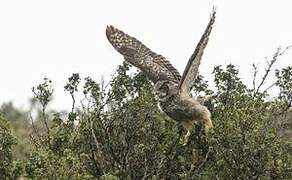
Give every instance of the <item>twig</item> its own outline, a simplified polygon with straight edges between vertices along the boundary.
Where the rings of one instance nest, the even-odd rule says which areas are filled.
[[[32,127],[35,134],[38,138],[39,140],[40,138],[40,137],[36,128],[34,124],[33,117],[32,119],[31,113],[29,116],[31,121]]]
[[[256,84],[256,79],[258,71],[258,67],[254,64],[252,64],[253,70],[254,70],[253,77],[253,90],[255,90],[256,86],[255,88]]]
[[[276,85],[276,83],[274,83],[272,84],[263,91],[263,93],[267,92],[267,91]]]
[[[72,102],[72,107],[71,111],[73,114],[75,107],[75,98],[73,93],[69,93],[71,94]]]
[[[36,140],[32,135],[33,134],[29,134],[29,136],[33,143],[36,149],[38,149],[39,145],[39,144]]]
[[[44,122],[47,132],[47,141],[49,142],[47,142],[49,146],[50,150],[51,148],[50,139],[51,141],[50,134],[50,130],[48,125],[46,116],[45,112],[45,108],[43,105],[42,110],[42,118]]]
[[[96,148],[99,153],[98,155],[100,159],[103,159],[102,152],[100,149],[99,143],[95,134],[93,124],[93,120],[89,120],[89,117],[88,119],[90,124],[92,137],[93,137]]]
[[[179,135],[177,139],[174,140],[172,144],[168,150],[164,155],[164,157],[163,157],[158,165],[158,172],[161,172],[162,165],[166,163],[166,160],[167,158],[171,153],[176,145],[179,141],[181,137],[181,133],[179,133]]]
[[[209,147],[207,152],[204,158],[200,164],[200,166],[199,164],[195,170],[194,167],[196,166],[192,166],[190,170],[190,173],[187,177],[187,179],[191,179],[194,175],[198,173],[198,172],[206,163],[209,157],[210,151],[211,153],[210,147]]]
[[[237,169],[232,166],[232,164],[225,155],[225,153],[221,150],[223,149],[218,148],[218,149],[223,157],[223,158],[229,166],[230,168],[234,170],[234,168],[237,172]],[[217,139],[215,139],[215,143],[220,147],[220,144]]]
[[[286,51],[292,47],[292,45],[289,45],[291,46],[287,46],[283,51],[282,49],[282,52],[280,47],[278,48],[277,49],[276,53],[273,54],[272,60],[269,61],[266,57],[266,59],[268,67],[265,69],[265,73],[263,77],[262,78],[262,79],[257,88],[255,94],[258,94],[260,89],[263,85],[266,80],[268,75],[269,75],[272,68],[274,64],[278,59],[278,57],[279,57],[285,54]]]

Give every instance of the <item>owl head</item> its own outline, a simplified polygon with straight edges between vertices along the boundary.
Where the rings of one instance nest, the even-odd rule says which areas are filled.
[[[166,80],[160,80],[162,81],[158,81],[154,86],[154,92],[157,100],[161,101],[165,101],[168,98],[172,96],[177,95],[178,91],[178,84],[172,81]]]

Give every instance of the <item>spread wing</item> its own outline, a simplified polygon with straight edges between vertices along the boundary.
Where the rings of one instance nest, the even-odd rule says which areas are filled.
[[[180,82],[179,87],[181,93],[189,93],[191,89],[191,87],[194,81],[197,77],[198,75],[198,71],[201,60],[203,53],[204,50],[208,42],[210,33],[211,33],[213,22],[214,24],[216,12],[214,8],[208,25],[196,48],[194,52],[190,58],[184,71],[182,78]]]
[[[151,80],[155,83],[159,80],[171,80],[179,82],[181,78],[179,73],[164,57],[153,52],[139,41],[136,39],[117,29],[112,26],[107,26],[106,31],[106,35],[109,41],[117,51],[123,55],[126,61],[142,70],[148,77]]]

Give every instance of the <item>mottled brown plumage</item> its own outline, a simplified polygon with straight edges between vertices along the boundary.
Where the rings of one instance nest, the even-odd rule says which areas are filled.
[[[198,75],[198,70],[204,50],[208,42],[209,37],[215,18],[216,11],[213,11],[210,21],[194,52],[189,60],[182,77],[181,77],[179,73],[171,64],[171,63],[162,56],[153,52],[139,41],[136,39],[117,29],[112,26],[108,26],[106,30],[106,36],[115,49],[124,56],[125,60],[142,70],[154,84],[154,92],[159,103],[160,108],[171,118],[181,123],[186,128],[187,132],[184,138],[184,144],[187,143],[192,130],[193,122],[199,122],[205,125],[206,130],[212,127],[211,116],[209,110],[198,101],[193,98],[192,97],[190,92],[192,84]]]

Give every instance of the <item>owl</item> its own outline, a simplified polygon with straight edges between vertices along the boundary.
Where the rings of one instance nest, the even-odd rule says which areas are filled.
[[[198,71],[202,56],[210,35],[215,18],[216,12],[217,11],[213,10],[209,23],[188,62],[182,76],[180,74],[166,58],[152,51],[135,38],[112,26],[107,26],[106,33],[107,38],[112,45],[124,58],[128,62],[141,70],[154,84],[154,93],[159,105],[160,109],[168,115],[169,117],[178,122],[186,129],[186,133],[183,138],[183,145],[187,144],[193,128],[193,123],[201,123],[206,131],[213,127],[211,119],[211,115],[207,107],[203,105],[201,98],[195,99],[192,96],[190,91],[193,84],[198,75]]]

